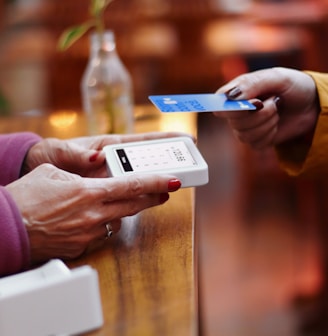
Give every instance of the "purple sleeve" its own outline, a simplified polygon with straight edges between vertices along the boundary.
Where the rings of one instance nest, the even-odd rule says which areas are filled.
[[[0,185],[5,185],[19,178],[22,165],[25,157],[30,147],[42,139],[39,136],[33,133],[25,132],[21,133],[15,133],[3,135],[0,135]]]
[[[7,190],[2,186],[0,186],[0,277],[3,276],[19,272],[27,268],[30,261],[30,253],[28,237],[19,211]]]
[[[0,135],[0,277],[22,271],[28,267],[30,260],[30,252],[28,236],[19,211],[11,196],[3,186],[19,178],[22,164],[27,153],[31,146],[41,140],[39,136],[32,133],[25,132],[23,133],[14,133],[6,135]]]

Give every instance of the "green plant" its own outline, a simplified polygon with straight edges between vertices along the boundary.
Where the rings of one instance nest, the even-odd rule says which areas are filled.
[[[87,32],[91,29],[95,29],[98,34],[101,35],[104,33],[105,29],[104,17],[104,13],[109,4],[115,0],[90,0],[90,5],[89,10],[90,20],[87,21],[77,26],[71,27],[64,31],[60,37],[58,45],[59,49],[63,51],[67,49],[79,39]]]
[[[0,92],[0,116],[6,116],[10,114],[10,107],[9,103],[7,99],[1,91]]]

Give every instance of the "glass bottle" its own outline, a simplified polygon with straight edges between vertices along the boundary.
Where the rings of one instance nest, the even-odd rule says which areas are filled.
[[[118,55],[116,51],[115,37],[113,31],[107,31],[103,34],[91,33],[91,45],[90,58],[81,81],[81,89],[83,109],[87,117],[89,135],[109,133],[132,133],[134,121],[133,108],[133,90],[131,77]]]

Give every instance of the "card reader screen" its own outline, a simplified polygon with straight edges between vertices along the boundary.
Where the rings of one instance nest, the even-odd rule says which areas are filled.
[[[183,141],[175,141],[171,142],[168,142],[152,144],[147,144],[123,147],[115,150],[123,170],[126,172],[142,172],[176,168],[189,167],[196,165],[196,162],[186,145]]]

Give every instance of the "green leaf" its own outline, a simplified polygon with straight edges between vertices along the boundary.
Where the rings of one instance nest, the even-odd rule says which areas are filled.
[[[10,106],[8,101],[1,91],[0,92],[0,116],[6,116],[10,114]]]
[[[93,22],[90,21],[81,25],[72,27],[64,31],[60,37],[58,43],[58,49],[62,51],[66,50],[67,49],[80,38],[92,27],[94,26],[94,22],[92,21]]]
[[[111,2],[115,0],[91,0],[90,13],[91,16],[96,16],[94,17],[101,15],[102,13]]]

